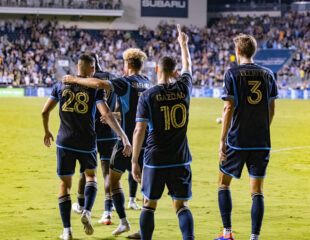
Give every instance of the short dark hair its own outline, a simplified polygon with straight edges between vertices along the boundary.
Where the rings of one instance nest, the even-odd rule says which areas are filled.
[[[96,72],[101,71],[101,69],[98,56],[96,53],[90,52],[92,53],[89,53],[90,56],[94,58],[95,62],[95,70]]]
[[[175,58],[171,56],[166,56],[162,57],[159,61],[159,65],[165,75],[172,75],[176,67],[176,63],[177,65]]]
[[[239,34],[238,36],[234,38],[234,41],[235,47],[239,49],[239,54],[244,57],[248,58],[252,58],[255,54],[257,49],[257,44],[256,40],[253,36],[245,34]]]
[[[83,64],[84,66],[84,64],[90,66],[90,67],[94,66],[95,60],[92,56],[85,54],[81,54],[83,55],[80,55],[78,60],[82,62]]]

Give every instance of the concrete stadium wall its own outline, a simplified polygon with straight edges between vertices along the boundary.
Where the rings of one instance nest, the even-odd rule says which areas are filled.
[[[113,19],[105,19],[103,22],[98,19],[77,21],[72,21],[62,20],[59,22],[67,27],[77,24],[78,28],[101,29],[113,29],[136,30],[140,25],[145,25],[150,28],[153,29],[163,20],[167,21],[170,24],[174,24],[179,23],[188,26],[193,25],[201,27],[205,26],[207,22],[207,0],[188,0],[189,7],[188,12],[188,18],[171,18],[149,17],[141,17],[141,0],[123,0],[124,12],[123,16],[119,18]]]

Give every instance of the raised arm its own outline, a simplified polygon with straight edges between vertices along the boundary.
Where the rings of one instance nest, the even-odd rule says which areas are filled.
[[[188,37],[185,33],[181,31],[181,28],[179,24],[177,25],[178,33],[178,40],[181,48],[182,62],[182,72],[187,71],[191,72],[192,66],[191,57],[189,52],[188,43]]]
[[[62,80],[63,83],[68,84],[77,84],[85,87],[92,88],[103,89],[107,90],[111,90],[112,88],[110,81],[106,80],[103,80],[95,78],[83,78],[71,75],[65,75]]]
[[[51,145],[51,140],[54,141],[54,139],[52,134],[49,129],[49,120],[50,112],[54,109],[58,102],[53,99],[49,98],[46,102],[41,113],[43,124],[45,134],[44,137],[44,144],[48,147],[52,146]]]
[[[131,154],[131,145],[129,141],[127,136],[120,126],[118,122],[115,118],[113,114],[108,106],[105,102],[101,102],[97,104],[97,107],[100,113],[104,118],[106,123],[121,137],[124,147],[124,148],[123,152],[124,156],[129,157]]]
[[[219,153],[220,157],[220,161],[226,161],[226,140],[228,132],[229,129],[231,125],[231,121],[234,113],[234,101],[233,99],[227,98],[224,102],[224,107],[222,117],[222,129],[220,143]]]
[[[133,146],[132,161],[132,175],[136,182],[141,183],[141,172],[140,167],[138,163],[138,161],[142,146],[144,141],[146,129],[148,123],[146,122],[137,122],[136,125],[133,135]]]

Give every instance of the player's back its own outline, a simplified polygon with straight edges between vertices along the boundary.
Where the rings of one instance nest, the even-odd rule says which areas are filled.
[[[130,76],[123,77],[111,81],[113,88],[114,92],[117,94],[120,101],[122,118],[122,127],[128,137],[129,141],[132,142],[132,138],[135,126],[135,120],[138,102],[140,95],[146,90],[153,86],[152,85],[148,78],[144,76],[140,75],[132,75]]]
[[[223,98],[230,97],[234,99],[234,107],[235,109],[231,128],[228,137],[228,144],[232,147],[238,149],[270,149],[270,132],[269,128],[270,122],[269,115],[270,109],[270,101],[277,97],[277,88],[273,73],[268,69],[252,63],[248,64],[243,64],[237,67],[232,68],[227,71],[225,75],[225,79],[224,94]]]
[[[101,115],[97,109],[95,117],[95,127],[97,136],[97,140],[108,140],[106,139],[112,140],[117,139],[117,135],[116,134],[111,128],[108,124],[101,124],[100,119]],[[106,100],[106,102],[112,112],[116,111],[115,110],[116,103],[117,99],[117,95],[113,92],[110,90],[101,90],[105,96]],[[113,74],[106,72],[101,71],[97,71],[94,75],[93,77],[96,78],[103,80],[111,80],[115,78],[116,78]]]
[[[137,120],[138,122],[140,117],[143,122],[143,118],[149,119],[149,132],[147,140],[147,145],[145,155],[145,164],[152,167],[156,166],[179,165],[190,163],[192,160],[188,145],[187,136],[186,137],[188,123],[191,87],[191,75],[185,72],[180,79],[176,83],[170,84],[161,84],[153,87],[142,94],[141,98],[141,109],[138,109]]]
[[[95,122],[96,100],[103,101],[103,95],[96,89],[87,88],[76,85],[66,85],[60,82],[54,86],[52,96],[59,101],[59,106],[60,126],[57,137],[56,143],[58,147],[83,151],[94,151],[96,147],[95,144],[96,143]]]

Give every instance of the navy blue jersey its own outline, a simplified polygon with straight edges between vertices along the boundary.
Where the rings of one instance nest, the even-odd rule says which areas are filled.
[[[66,85],[59,81],[54,87],[51,94],[51,98],[59,102],[60,127],[58,133],[56,143],[57,147],[80,152],[91,152],[95,151],[96,147],[95,118],[96,104],[105,100],[102,92],[95,89],[87,88],[77,85]]]
[[[120,104],[122,119],[122,127],[128,137],[129,141],[132,142],[132,138],[135,127],[135,120],[138,102],[140,95],[146,90],[152,87],[151,82],[145,77],[141,75],[131,75],[133,76],[128,76],[116,79],[110,82],[112,87],[112,91],[114,91],[118,96]]]
[[[187,140],[187,129],[189,113],[190,98],[192,87],[192,75],[188,72],[184,72],[178,81],[172,84],[161,84],[153,87],[142,94],[140,98],[136,117],[136,121],[143,121],[148,122],[149,130],[144,157],[144,165],[148,167],[161,168],[188,165],[192,160],[192,159]]]
[[[97,137],[97,141],[110,140],[115,140],[118,138],[117,137],[116,133],[112,130],[108,124],[102,124],[100,121],[101,114],[97,109],[95,117],[95,126]],[[117,97],[115,93],[111,91],[102,90],[100,91],[103,91],[105,96],[106,96],[106,101],[111,111],[114,112],[117,99]],[[96,78],[104,80],[111,80],[117,77],[114,76],[114,75],[107,72],[103,72],[99,71],[95,73],[93,77]]]
[[[231,148],[239,150],[249,150],[270,149],[270,119],[269,115],[270,111],[269,106],[271,100],[276,99],[278,94],[276,82],[272,71],[266,68],[250,63],[252,64],[244,64],[230,69],[225,73],[224,86],[224,91],[222,99],[230,98],[234,98],[234,113],[231,127],[228,133],[227,143]]]

